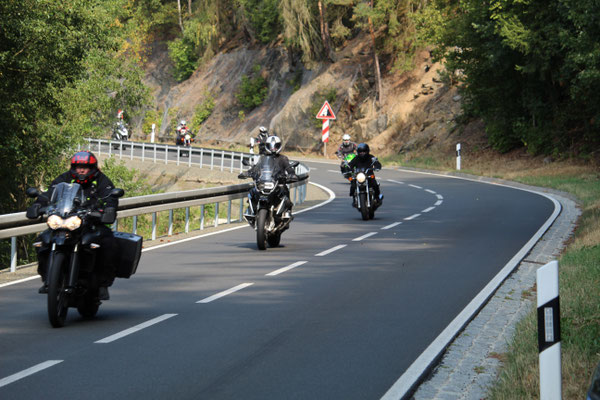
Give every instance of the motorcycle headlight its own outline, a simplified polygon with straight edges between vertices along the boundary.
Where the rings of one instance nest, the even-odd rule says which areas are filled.
[[[366,179],[366,175],[363,173],[361,172],[357,174],[356,180],[360,183],[364,183]]]
[[[259,190],[263,190],[270,191],[274,189],[275,185],[273,182],[263,182],[259,184]]]
[[[56,215],[53,215],[48,218],[47,223],[50,229],[54,230],[62,228],[68,229],[68,230],[72,231],[80,227],[82,222],[80,218],[76,216],[74,216],[64,219]]]

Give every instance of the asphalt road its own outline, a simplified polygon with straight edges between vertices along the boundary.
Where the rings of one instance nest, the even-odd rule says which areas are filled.
[[[403,171],[385,170],[378,173],[385,199],[374,220],[363,221],[348,197],[349,184],[340,177],[337,165],[311,163],[311,181],[328,187],[337,198],[322,207],[297,214],[289,230],[283,234],[280,248],[257,251],[254,233],[249,227],[145,251],[136,274],[129,280],[118,280],[111,289],[111,300],[102,305],[96,320],[82,320],[74,309],[70,309],[66,328],[51,329],[46,313],[46,298],[37,294],[38,280],[0,288],[0,399],[233,399],[380,399],[426,348],[544,224],[555,208],[547,197],[502,186]]]

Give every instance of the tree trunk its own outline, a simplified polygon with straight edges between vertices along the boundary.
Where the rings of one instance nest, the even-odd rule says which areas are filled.
[[[369,15],[368,20],[369,27],[372,43],[374,60],[374,64],[378,97],[379,102],[380,106],[383,102],[383,98],[381,78],[379,63],[378,57],[376,49],[376,44],[373,25],[371,17]],[[373,2],[374,1],[370,0],[370,7],[373,8]]]
[[[318,0],[318,5],[320,16],[320,24],[321,36],[325,52],[327,58],[331,60],[332,59],[330,51],[330,39],[329,35],[328,26],[326,22],[324,17],[326,12],[325,5],[322,1]]]
[[[192,14],[192,0],[188,0],[188,12],[191,17]]]
[[[182,21],[181,3],[181,0],[177,0],[178,8],[178,13],[179,25],[182,32],[183,33],[184,33],[184,29]]]

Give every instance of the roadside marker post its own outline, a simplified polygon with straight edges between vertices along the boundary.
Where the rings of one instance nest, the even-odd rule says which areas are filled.
[[[461,170],[461,145],[459,142],[456,146],[456,168],[457,170]]]
[[[324,144],[324,156],[327,157],[326,148],[327,144],[329,140],[329,120],[335,120],[336,118],[334,113],[330,105],[326,99],[325,102],[316,116],[317,119],[321,119],[323,123],[322,132],[322,136],[321,140]]]
[[[539,268],[536,273],[537,295],[538,338],[540,383],[540,400],[558,400],[562,398],[561,387],[561,352],[559,291],[558,262],[554,260]]]

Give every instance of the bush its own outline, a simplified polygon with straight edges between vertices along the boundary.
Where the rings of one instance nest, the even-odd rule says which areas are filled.
[[[248,77],[247,75],[243,75],[241,79],[240,89],[238,93],[236,93],[236,97],[241,105],[245,108],[250,110],[259,106],[263,103],[267,96],[269,91],[266,80],[261,76],[259,75],[260,69],[260,65],[255,65],[253,68],[253,77]]]
[[[198,62],[198,57],[196,53],[194,44],[185,38],[178,38],[168,44],[170,58],[174,64],[174,69],[173,74],[175,79],[180,82],[188,78],[196,70]]]
[[[192,131],[197,132],[200,126],[211,114],[215,106],[214,96],[211,93],[207,92],[203,101],[196,107],[194,115],[192,119],[192,123],[190,127]]]

